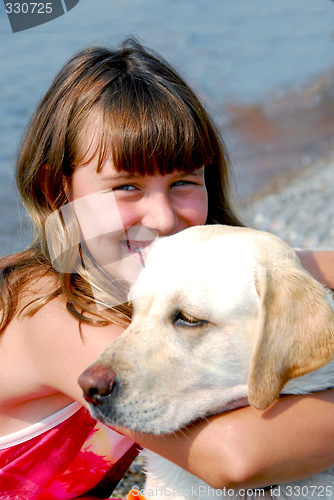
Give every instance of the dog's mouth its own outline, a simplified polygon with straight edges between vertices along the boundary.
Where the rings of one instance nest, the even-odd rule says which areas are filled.
[[[126,428],[136,432],[140,432],[153,435],[168,434],[176,432],[190,424],[208,417],[237,409],[244,407],[249,406],[248,396],[242,396],[231,401],[215,407],[206,412],[194,417],[190,421],[184,422],[173,425],[171,422],[173,418],[166,420],[162,417],[159,411],[145,412],[145,416],[140,410],[134,411],[134,415],[123,412],[123,407],[119,408],[113,405],[105,405],[97,406],[89,405],[92,416],[106,425],[112,427],[117,426]]]

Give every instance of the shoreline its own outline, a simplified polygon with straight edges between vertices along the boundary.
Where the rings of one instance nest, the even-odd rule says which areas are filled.
[[[284,188],[290,181],[303,174],[304,170],[321,159],[326,162],[333,156],[334,147],[334,67],[316,78],[308,82],[298,91],[292,90],[278,91],[259,102],[242,105],[229,102],[222,106],[222,111],[228,118],[227,124],[222,129],[222,133],[229,150],[239,199],[246,202],[256,197],[262,197],[278,189]]]
[[[334,140],[333,142],[333,148],[331,152],[324,156],[317,159],[309,165],[300,165],[275,175],[267,182],[256,191],[248,196],[241,198],[238,194],[238,190],[236,187],[236,194],[235,199],[239,199],[239,203],[242,207],[250,205],[260,201],[264,198],[271,195],[279,195],[293,184],[298,184],[299,179],[301,180],[309,174],[312,175],[316,175],[315,170],[317,166],[321,169],[329,167],[334,160]]]
[[[301,173],[293,178],[289,176],[283,177],[280,184],[277,180],[271,192],[263,195],[258,194],[245,202],[239,207],[247,223],[252,227],[275,234],[281,238],[292,247],[308,250],[316,249],[323,250],[334,250],[334,153],[332,153],[331,159],[327,158],[316,161]]]

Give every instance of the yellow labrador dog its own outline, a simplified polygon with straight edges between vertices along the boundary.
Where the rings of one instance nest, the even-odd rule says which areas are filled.
[[[148,257],[147,266],[141,273],[131,292],[134,309],[133,321],[129,327],[79,379],[93,415],[108,425],[116,424],[147,433],[171,433],[197,419],[249,404],[259,409],[266,409],[282,394],[300,394],[316,391],[334,386],[334,304],[329,292],[307,273],[291,248],[275,236],[251,229],[222,226],[202,226],[191,228],[155,243]],[[213,490],[201,480],[153,453],[148,452],[146,497],[187,499],[192,496],[203,499],[214,497]],[[315,498],[319,497],[334,498],[334,468],[316,476],[288,485],[280,485],[266,492],[262,491],[262,498]],[[230,498],[245,498],[246,492],[234,492]],[[215,495],[220,498],[224,492],[215,489]]]

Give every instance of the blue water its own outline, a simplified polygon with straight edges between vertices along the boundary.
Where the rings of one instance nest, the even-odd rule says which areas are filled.
[[[24,218],[22,224],[18,211],[18,203],[13,186],[13,169],[15,154],[21,133],[37,102],[61,66],[76,50],[91,44],[117,44],[130,33],[161,53],[183,74],[199,94],[219,123],[225,123],[221,105],[228,100],[247,102],[262,100],[265,96],[288,88],[297,89],[306,82],[332,67],[334,62],[333,42],[334,36],[334,2],[327,0],[96,0],[81,0],[74,9],[54,21],[20,33],[12,34],[3,3],[0,4],[0,119],[0,255],[15,251],[27,244],[28,238]]]

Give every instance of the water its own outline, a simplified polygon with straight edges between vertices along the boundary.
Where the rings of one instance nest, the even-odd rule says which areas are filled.
[[[232,100],[236,102],[256,102],[268,95],[289,88],[299,89],[304,82],[321,74],[333,65],[334,3],[329,0],[233,0],[80,0],[79,4],[64,16],[42,26],[12,35],[3,3],[0,4],[0,95],[1,102],[0,117],[0,254],[6,254],[24,247],[28,240],[24,217],[18,215],[18,202],[14,192],[13,169],[18,142],[23,129],[37,102],[63,63],[77,50],[87,45],[105,43],[116,45],[126,36],[132,34],[162,54],[180,71],[195,89],[220,124],[225,120],[222,104]]]

